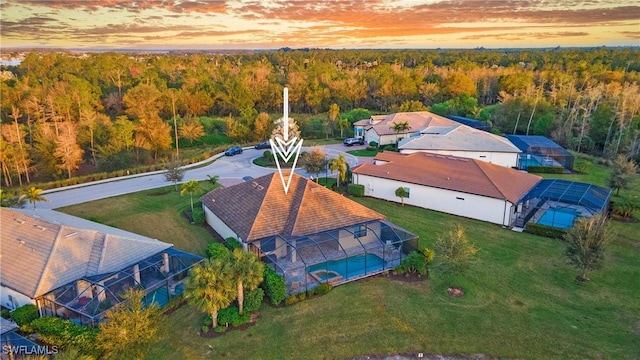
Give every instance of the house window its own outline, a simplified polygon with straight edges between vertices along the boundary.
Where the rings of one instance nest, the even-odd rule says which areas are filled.
[[[466,200],[464,198],[460,197],[456,197],[457,200]]]
[[[354,229],[353,234],[354,232],[354,237],[362,237],[366,236],[367,232],[367,228],[366,225],[357,225],[359,226],[355,226]]]
[[[405,193],[405,198],[409,198],[410,196],[410,189],[407,187],[402,188],[404,189]]]

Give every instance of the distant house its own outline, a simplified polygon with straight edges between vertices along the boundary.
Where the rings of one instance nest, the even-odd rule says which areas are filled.
[[[387,221],[384,216],[314,182],[294,173],[288,193],[285,194],[278,174],[274,173],[229,187],[216,189],[201,197],[207,223],[224,238],[232,237],[238,239],[248,251],[254,252],[266,263],[285,278],[288,293],[295,293],[313,288],[323,282],[338,284],[378,273],[396,267],[408,253],[417,249],[417,237]]]
[[[104,316],[104,312],[122,301],[122,293],[132,287],[145,290],[145,302],[156,302],[162,305],[171,297],[182,292],[182,283],[190,267],[201,261],[201,257],[173,249],[172,245],[136,234],[51,210],[33,210],[0,208],[2,229],[0,243],[2,251],[0,258],[2,264],[0,285],[2,306],[12,309],[29,303],[38,306],[41,315],[59,316],[81,324],[96,325]]]
[[[563,167],[569,171],[573,171],[574,163],[575,159],[573,154],[572,154],[561,146],[544,136],[508,135],[505,137],[522,151],[519,160],[518,168],[522,170],[528,170],[530,166],[546,166]]]
[[[417,152],[427,152],[445,155],[457,156],[485,161],[507,167],[517,167],[521,150],[506,138],[461,124],[456,123],[451,126],[429,126],[410,136],[401,140],[398,146],[400,152],[406,154]]]
[[[528,173],[474,159],[419,152],[408,154],[400,154],[392,152],[384,152],[376,155],[374,164],[363,164],[353,170],[353,182],[365,186],[365,195],[390,201],[401,202],[394,192],[402,186],[408,194],[403,203],[456,215],[485,221],[506,226],[513,226],[522,208],[523,199],[542,178]]]
[[[404,112],[387,115],[375,115],[368,119],[361,120],[354,123],[354,137],[359,138],[364,138],[365,143],[375,142],[380,145],[395,144],[397,140],[408,137],[412,133],[418,132],[430,126],[455,126],[459,124],[454,121],[426,111],[419,112]],[[394,124],[402,123],[406,121],[411,129],[397,133],[393,130]]]

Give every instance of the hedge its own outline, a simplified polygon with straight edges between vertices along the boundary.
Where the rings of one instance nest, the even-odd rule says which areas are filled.
[[[232,251],[237,248],[243,248],[242,244],[236,239],[232,237],[228,237],[230,238],[226,238],[224,244],[228,249]]]
[[[222,244],[217,242],[216,242],[209,244],[207,248],[207,254],[208,258],[213,260],[229,258],[230,254],[230,250]]]
[[[536,235],[557,239],[563,239],[566,233],[566,229],[562,229],[548,226],[536,223],[530,222],[525,226],[525,232]]]
[[[99,332],[99,328],[79,325],[67,320],[56,317],[45,316],[32,321],[31,325],[38,334],[39,338],[46,343],[59,346],[64,349],[75,348],[85,354],[94,355],[98,355],[99,351],[96,346],[96,339]]]
[[[33,321],[38,318],[39,314],[36,306],[32,304],[27,304],[17,308],[10,312],[11,317],[18,326],[22,328],[29,325]]]
[[[262,288],[259,287],[253,290],[245,292],[243,307],[245,312],[253,312],[259,310],[263,302],[263,299],[265,294]]]
[[[349,184],[348,187],[348,193],[353,196],[356,197],[363,197],[364,195],[364,185],[356,184]]]
[[[529,166],[528,168],[528,172],[531,173],[544,173],[559,174],[563,174],[565,170],[564,167],[552,166]]]
[[[279,305],[286,297],[286,285],[283,277],[275,272],[274,270],[269,267],[265,265],[264,279],[260,286],[268,297],[273,305]]]

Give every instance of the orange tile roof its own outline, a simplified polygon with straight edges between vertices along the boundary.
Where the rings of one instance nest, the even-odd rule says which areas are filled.
[[[288,193],[285,195],[278,172],[225,188],[215,189],[202,197],[200,201],[245,241],[249,242],[273,235],[287,235],[298,236],[307,235],[363,223],[371,220],[386,219],[383,215],[374,211],[299,175],[294,174]]]
[[[360,174],[410,183],[480,195],[495,198],[508,200],[512,203],[516,203],[525,195],[542,179],[541,177],[516,170],[474,159],[419,152],[406,155],[392,152],[382,152],[375,157],[375,161],[380,161],[379,165],[365,164],[353,170],[353,174]]]

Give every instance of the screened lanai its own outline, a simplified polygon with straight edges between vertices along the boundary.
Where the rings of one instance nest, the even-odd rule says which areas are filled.
[[[611,189],[585,183],[554,179],[546,179],[540,181],[522,200],[524,205],[522,215],[516,222],[516,226],[522,226],[526,223],[531,222],[558,228],[571,228],[576,220],[582,217],[590,217],[598,213],[607,213],[611,194]]]
[[[263,260],[285,279],[288,294],[293,294],[312,289],[321,283],[339,284],[395,268],[406,255],[418,248],[418,240],[417,236],[384,220],[376,220],[345,227],[306,236],[289,236],[277,235],[261,239],[250,244],[250,249],[259,254]]]
[[[573,171],[574,163],[574,155],[556,143],[546,137],[542,136],[510,135],[506,135],[507,139],[522,151],[519,157],[519,161],[518,168],[522,170],[528,170],[530,166],[546,166],[563,167],[569,171]]]
[[[43,315],[59,316],[84,325],[95,325],[103,319],[107,310],[123,301],[122,295],[130,288],[136,288],[144,290],[146,296],[143,300],[147,304],[154,302],[161,306],[165,305],[169,299],[183,292],[183,281],[188,274],[188,270],[204,258],[170,248],[163,251],[120,271],[83,278],[67,284],[46,294],[38,300]]]

